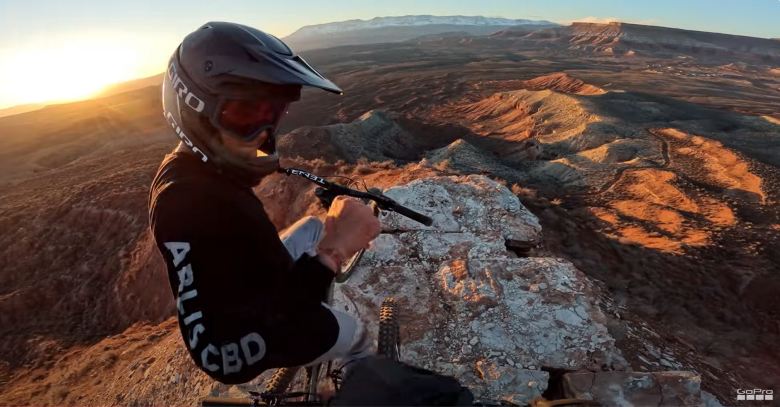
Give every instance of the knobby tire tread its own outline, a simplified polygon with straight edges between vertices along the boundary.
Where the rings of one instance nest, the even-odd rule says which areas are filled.
[[[388,297],[383,302],[380,308],[379,325],[379,331],[377,348],[378,354],[397,361],[399,359],[400,333],[395,299],[392,297]]]
[[[287,391],[292,381],[295,377],[299,369],[298,367],[286,367],[282,368],[278,368],[269,380],[266,386],[266,392],[276,394],[283,393]]]

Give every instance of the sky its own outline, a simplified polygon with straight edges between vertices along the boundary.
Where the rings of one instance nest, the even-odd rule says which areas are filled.
[[[342,0],[317,1],[311,0],[279,1],[245,0],[138,0],[134,1],[60,0],[0,0],[0,26],[4,30],[0,42],[0,109],[15,105],[56,100],[62,101],[88,97],[107,84],[153,75],[163,71],[168,58],[183,37],[207,21],[231,21],[246,24],[283,37],[306,25],[353,19],[369,19],[374,17],[422,14],[445,15],[470,15],[547,20],[563,24],[575,21],[620,21],[769,38],[780,38],[780,0],[655,0],[651,1],[623,0],[398,0],[388,1]]]

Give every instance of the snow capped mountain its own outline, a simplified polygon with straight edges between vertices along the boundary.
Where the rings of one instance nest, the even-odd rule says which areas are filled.
[[[441,25],[482,26],[510,26],[523,25],[554,26],[558,24],[542,20],[511,19],[493,17],[471,16],[444,16],[422,15],[406,15],[408,16],[378,17],[368,20],[352,20],[307,26],[301,28],[290,36],[324,34],[356,30],[389,27],[408,26]]]
[[[560,25],[551,22],[519,19],[496,18],[477,16],[451,16],[410,15],[391,17],[378,17],[368,20],[352,20],[307,26],[303,27],[283,39],[297,51],[339,46],[397,42],[405,41],[422,36],[449,33],[458,33],[464,35],[489,35],[497,31],[513,28],[530,32],[536,30],[556,27]]]

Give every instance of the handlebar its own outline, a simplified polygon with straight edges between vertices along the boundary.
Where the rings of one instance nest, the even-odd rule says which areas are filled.
[[[328,181],[321,177],[300,169],[290,168],[281,168],[277,171],[290,175],[294,175],[303,177],[325,189],[333,196],[344,195],[374,201],[379,208],[383,210],[392,211],[407,217],[425,225],[430,226],[433,222],[431,218],[402,205],[380,192],[368,191],[361,191],[353,189]]]
[[[390,204],[383,206],[382,203],[378,203],[378,205],[381,209],[390,210],[416,221],[429,227],[432,223],[432,219],[425,215],[415,211],[409,208],[396,203],[396,202],[391,200]],[[382,196],[386,198],[383,194]]]

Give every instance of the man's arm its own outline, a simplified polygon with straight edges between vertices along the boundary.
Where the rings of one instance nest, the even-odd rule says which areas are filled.
[[[248,308],[264,313],[262,308],[273,307],[292,311],[317,306],[322,302],[334,275],[333,269],[322,263],[330,261],[304,255],[294,262],[277,235],[277,231],[264,212],[249,214],[243,213],[226,197],[178,185],[165,192],[168,196],[159,198],[152,225],[158,242],[186,242],[190,248],[186,262],[190,264],[192,275],[204,292],[200,295],[210,306],[221,307],[226,311],[242,312]]]

